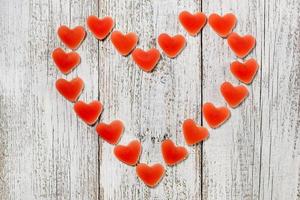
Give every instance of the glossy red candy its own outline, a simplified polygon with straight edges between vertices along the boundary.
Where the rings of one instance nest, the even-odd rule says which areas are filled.
[[[230,67],[230,69],[233,75],[240,81],[246,84],[250,84],[255,76],[257,72],[259,66],[255,59],[250,59],[243,63],[242,63],[238,61],[233,62]]]
[[[182,51],[186,44],[186,42],[185,38],[181,35],[176,35],[172,37],[165,33],[161,34],[160,34],[158,38],[158,43],[161,48],[168,57],[173,58],[174,58]]]
[[[84,87],[84,83],[82,79],[78,77],[76,78],[75,78],[70,81],[63,79],[62,78],[57,80],[55,86],[56,84],[56,88],[60,94],[66,98],[68,100],[72,102],[74,102],[77,100],[81,93]]]
[[[148,72],[152,71],[157,64],[160,59],[160,52],[155,48],[153,48],[147,51],[141,50],[143,49],[136,48],[132,53],[132,57],[135,63],[144,71]]]
[[[142,146],[141,148],[141,143],[137,140],[132,140],[127,146],[119,145],[115,146],[114,151],[115,156],[122,162],[128,165],[136,165],[139,160],[139,159],[141,152]]]
[[[80,58],[79,54],[75,52],[71,52],[67,53],[62,49],[61,48],[57,48],[53,51],[52,56],[53,60],[57,67],[63,74],[67,74],[71,72],[80,62]]]
[[[102,40],[106,38],[112,30],[114,26],[114,21],[111,17],[107,16],[103,18],[102,19],[92,15],[87,18],[87,25],[90,30],[97,39]]]
[[[110,123],[111,124],[100,123],[96,126],[96,130],[99,136],[103,139],[110,144],[117,144],[124,130],[124,126],[121,120],[115,120]]]
[[[228,104],[233,108],[234,108],[241,104],[248,95],[249,94],[248,89],[244,86],[242,85],[238,86],[234,86],[230,83],[229,82],[225,82],[221,85],[220,89],[221,93]]]
[[[83,121],[89,125],[93,125],[97,120],[102,112],[103,108],[102,104],[98,101],[92,101],[92,102],[88,104],[82,101],[79,101],[74,104],[74,110],[78,117],[82,119]]]
[[[134,33],[132,32],[124,35],[119,31],[113,31],[111,35],[111,40],[113,44],[116,49],[121,55],[126,56],[132,52],[132,51],[136,46],[138,42],[138,36]]]
[[[234,32],[230,34],[227,39],[228,44],[231,49],[239,58],[243,58],[249,54],[253,49],[255,47],[256,41],[254,37],[250,35],[241,36]]]
[[[163,141],[161,145],[161,150],[164,160],[165,161],[167,165],[174,165],[179,163],[186,159],[188,155],[188,152],[185,147],[177,146],[176,147],[172,140],[168,139],[167,139]]]
[[[196,36],[202,29],[205,25],[207,20],[207,18],[205,14],[201,12],[197,12],[194,14],[189,13],[191,12],[186,11],[182,11],[179,15],[179,20],[182,25],[187,32],[192,36]]]
[[[209,134],[208,130],[204,127],[200,126],[197,125],[194,120],[190,119],[186,119],[183,123],[182,127],[185,140],[188,145],[193,145],[198,143],[208,138]]]
[[[64,25],[63,25],[61,26],[60,26],[57,33],[62,42],[69,48],[73,50],[77,49],[80,45],[84,39],[86,34],[85,30],[82,26],[78,26],[72,29]]]
[[[230,34],[235,26],[236,26],[237,20],[235,15],[231,13],[226,14],[223,16],[221,16],[215,13],[214,13],[210,15],[208,21],[209,24],[216,33],[220,36],[225,38],[226,37]]]
[[[216,128],[222,125],[230,116],[230,112],[228,108],[224,107],[218,107],[220,108],[215,107],[212,103],[205,103],[203,106],[203,114],[206,121],[211,128]]]
[[[147,186],[151,187],[155,187],[160,181],[164,175],[165,174],[165,170],[163,166],[160,164],[155,164],[151,166],[148,165],[143,163],[139,163],[136,168],[136,172],[138,176]]]

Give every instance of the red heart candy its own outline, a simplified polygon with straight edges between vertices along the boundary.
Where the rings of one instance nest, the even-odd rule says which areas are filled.
[[[233,108],[237,107],[240,103],[241,104],[248,95],[249,94],[248,89],[244,86],[242,85],[234,87],[231,83],[227,82],[225,82],[221,85],[220,90],[224,98],[229,105]]]
[[[223,16],[221,16],[215,13],[214,13],[209,16],[208,22],[214,31],[220,36],[225,38],[226,37],[231,33],[236,24],[237,20],[234,14],[230,13],[227,14]]]
[[[113,31],[111,35],[111,40],[114,46],[121,55],[126,56],[134,49],[137,44],[138,40],[138,36],[134,33],[132,32],[125,35],[124,35],[119,31]]]
[[[238,57],[243,58],[249,54],[253,49],[255,47],[256,41],[254,37],[250,35],[241,36],[234,32],[230,34],[227,39],[228,44],[231,49]]]
[[[246,84],[250,84],[252,81],[254,77],[257,72],[258,68],[258,64],[255,59],[250,59],[244,63],[242,63],[238,61],[233,62],[230,67],[230,69],[233,75],[240,81]]]
[[[208,124],[211,128],[216,128],[222,125],[230,116],[230,112],[228,108],[224,107],[217,108],[211,103],[205,103],[203,106],[203,113],[204,117]]]
[[[159,183],[163,176],[165,172],[165,171],[164,167],[160,164],[155,164],[151,166],[146,165],[148,164],[141,163],[139,164],[138,164],[136,168],[136,172],[138,176],[146,185],[150,187],[154,187]]]
[[[92,102],[88,104],[82,101],[79,101],[74,104],[74,110],[78,117],[82,119],[83,121],[89,125],[93,125],[97,120],[102,112],[103,108],[102,104],[98,101],[92,101]]]
[[[152,71],[157,64],[160,59],[160,53],[157,49],[153,48],[147,51],[143,51],[142,49],[136,48],[132,53],[132,57],[135,63],[143,70],[147,72],[148,72]]]
[[[158,38],[158,43],[166,55],[171,58],[174,58],[182,51],[186,44],[186,40],[185,39],[182,35],[176,35],[172,37],[165,33],[161,34],[160,34]]]
[[[108,16],[101,19],[95,16],[89,16],[87,19],[87,26],[88,26],[90,30],[97,39],[102,40],[106,38],[109,34],[113,28],[114,26],[114,20],[110,17]]]
[[[53,60],[57,67],[63,74],[67,74],[71,72],[80,62],[80,58],[79,54],[75,52],[71,52],[67,53],[62,49],[61,48],[57,48],[53,51],[52,56]]]
[[[183,124],[182,129],[183,127],[183,133],[185,140],[188,145],[193,145],[198,143],[208,138],[209,134],[208,130],[204,127],[198,126],[197,125],[194,120],[190,119],[188,119],[184,121]]]
[[[115,146],[114,151],[115,156],[122,162],[128,165],[136,165],[139,159],[141,152],[141,143],[137,140],[132,140],[127,146],[119,145]]]
[[[161,145],[161,149],[163,157],[167,165],[174,165],[179,163],[184,160],[188,156],[188,152],[186,149],[186,148],[180,146],[176,147],[172,140],[168,139],[167,139],[163,141]]]
[[[192,36],[194,36],[198,34],[205,25],[207,20],[206,16],[204,13],[198,12],[194,14],[189,13],[191,12],[186,11],[182,11],[179,15],[179,20],[182,25],[187,32]]]
[[[64,79],[58,79],[55,84],[58,91],[58,92],[68,100],[72,102],[74,102],[77,100],[81,93],[84,87],[84,83],[82,79],[78,77],[76,78],[75,78],[70,81],[68,81]]]
[[[100,123],[96,126],[96,130],[99,136],[106,141],[111,144],[117,144],[124,130],[124,126],[121,120],[115,120],[110,123],[111,124]]]
[[[69,48],[74,50],[78,48],[84,39],[86,34],[85,30],[82,26],[78,26],[73,29],[71,29],[64,25],[63,25],[61,26],[60,26],[57,33],[62,42]]]

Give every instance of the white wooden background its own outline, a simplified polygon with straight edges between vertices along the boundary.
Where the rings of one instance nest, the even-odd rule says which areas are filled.
[[[0,0],[0,195],[0,199],[25,200],[64,199],[81,200],[111,199],[116,200],[127,199],[205,199],[214,200],[267,199],[289,200],[300,199],[300,13],[300,0],[135,0]],[[146,49],[157,45],[156,38],[162,31],[172,34],[181,33],[187,37],[187,47],[174,61],[164,56],[153,73],[145,73],[138,69],[131,59],[117,54],[109,39],[99,43],[88,30],[86,39],[78,51],[82,58],[82,63],[67,79],[80,75],[87,85],[80,99],[87,101],[99,98],[104,104],[105,110],[100,120],[107,122],[117,118],[123,120],[127,128],[121,140],[124,144],[134,138],[141,139],[143,146],[142,162],[162,162],[159,143],[167,136],[181,145],[185,145],[181,133],[181,125],[184,118],[191,117],[202,123],[200,106],[203,102],[212,101],[219,105],[225,105],[219,91],[219,85],[226,80],[238,84],[229,71],[229,63],[235,59],[226,42],[216,35],[209,26],[205,27],[202,35],[190,38],[177,21],[178,13],[183,10],[221,13],[234,12],[238,19],[236,31],[242,34],[253,34],[257,40],[257,45],[251,56],[259,61],[260,69],[253,83],[249,86],[250,96],[241,106],[232,111],[232,116],[226,124],[217,130],[211,130],[211,136],[205,143],[192,148],[187,147],[190,153],[189,158],[177,167],[167,167],[167,174],[157,188],[149,189],[135,176],[135,169],[120,163],[112,155],[113,147],[99,139],[93,128],[87,126],[77,119],[72,109],[72,104],[63,99],[54,88],[55,79],[64,77],[54,66],[50,55],[53,49],[62,45],[57,38],[56,31],[59,25],[64,24],[71,26],[85,25],[86,17],[93,14],[100,16],[111,15],[116,21],[116,29],[124,32],[135,31],[140,37],[139,47]]]

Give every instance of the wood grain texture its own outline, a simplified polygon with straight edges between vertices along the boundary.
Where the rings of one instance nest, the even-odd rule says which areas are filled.
[[[300,3],[296,0],[273,1],[261,0],[214,1],[158,0],[49,0],[45,1],[35,0],[3,0],[0,7],[0,108],[0,199],[73,199],[112,199],[116,200],[127,199],[256,199],[300,199],[300,66]],[[219,91],[219,85],[225,80],[241,85],[229,72],[229,64],[236,59],[224,39],[219,38],[207,25],[201,35],[190,37],[178,23],[178,13],[183,10],[196,11],[204,10],[205,14],[234,12],[238,19],[236,31],[242,34],[253,34],[257,40],[256,48],[249,56],[257,59],[260,64],[260,69],[253,83],[247,86],[251,94],[239,108],[231,109],[232,115],[229,121],[217,130],[210,130],[210,138],[202,144],[192,147],[186,147],[182,136],[181,126],[184,119],[191,118],[207,126],[201,115],[202,102],[211,101],[219,105],[226,105]],[[93,127],[89,127],[76,117],[72,109],[73,105],[61,97],[55,89],[54,84],[59,77],[70,79],[79,75],[85,82],[85,88],[80,98],[88,102],[99,98],[103,103],[105,109],[99,121],[108,122],[120,118],[127,126],[120,143],[125,144],[134,139],[139,138],[143,145],[141,161],[148,163],[163,162],[160,150],[160,142],[166,138],[170,138],[189,149],[190,155],[181,165],[167,168],[166,176],[155,189],[148,188],[136,177],[134,168],[120,163],[112,154],[113,147],[99,139]],[[57,71],[51,58],[52,49],[60,46],[66,49],[57,37],[56,31],[60,24],[71,26],[82,25],[86,27],[85,21],[88,15],[111,16],[116,20],[115,30],[126,32],[136,32],[139,36],[139,48],[147,49],[158,46],[156,40],[159,33],[182,34],[187,38],[187,45],[180,55],[172,60],[162,54],[162,58],[155,70],[151,73],[142,72],[133,62],[130,56],[122,57],[114,49],[109,38],[102,42],[97,41],[87,29],[87,39],[78,50],[83,60],[75,71],[66,77]]]
[[[248,86],[249,94],[248,98],[236,109],[230,109],[231,113],[230,119],[218,129],[212,130],[210,139],[204,143],[203,152],[204,161],[203,172],[204,176],[203,181],[203,199],[259,199],[259,186],[260,154],[259,150],[260,146],[260,115],[261,111],[260,104],[261,97],[260,87],[261,75],[259,71],[252,84]],[[220,92],[220,86],[224,81],[228,81],[236,85],[241,84],[232,75],[229,69],[231,63],[237,59],[228,46],[227,41],[217,36],[211,28],[206,28],[203,33],[203,60],[203,64],[204,68],[203,73],[203,102],[211,101],[218,106],[227,106]],[[253,57],[260,63],[260,70],[264,67],[261,63],[263,57],[262,44],[264,32],[264,5],[257,1],[229,1],[225,0],[220,2],[210,1],[203,4],[203,9],[209,13],[219,13],[223,14],[231,12],[236,14],[238,21],[234,30],[242,35],[249,34],[253,35],[257,41],[255,50],[245,59]]]
[[[256,48],[250,56],[258,59],[261,68],[253,84],[248,87],[250,95],[247,99],[239,108],[232,110],[232,117],[223,127],[212,131],[211,138],[204,145],[204,158],[203,199],[299,199],[299,114],[299,79],[295,78],[299,75],[298,61],[292,61],[299,56],[299,15],[295,14],[300,6],[293,7],[293,1],[270,2],[254,1],[234,1],[210,2],[204,2],[203,9],[209,12],[235,12],[238,18],[238,23],[235,30],[242,34],[253,34],[257,40]],[[212,101],[220,105],[225,105],[216,85],[220,85],[225,79],[237,84],[239,83],[231,76],[228,67],[235,58],[225,42],[218,37],[213,37],[210,29],[204,31],[203,49],[205,49],[203,56],[204,63],[203,80],[204,101]]]
[[[99,86],[100,98],[104,103],[105,110],[101,118],[105,121],[110,121],[116,118],[123,120],[126,125],[126,130],[121,140],[122,145],[135,138],[141,139],[143,147],[141,162],[151,163],[163,162],[160,150],[160,142],[165,138],[171,138],[179,144],[185,145],[181,134],[181,122],[187,117],[196,117],[199,112],[199,106],[201,102],[201,56],[200,37],[189,38],[178,23],[177,16],[179,11],[185,8],[200,10],[200,2],[174,1],[169,0],[164,2],[158,1],[121,1],[100,1],[101,8],[99,16],[110,15],[116,20],[116,29],[125,33],[133,31],[139,35],[139,42],[138,47],[145,49],[157,47],[156,38],[162,32],[173,34],[181,33],[188,37],[189,43],[178,59],[171,60],[164,55],[154,71],[150,73],[143,72],[135,65],[130,57],[123,57],[117,54],[110,42],[100,43],[100,55],[99,59],[100,67],[100,82]],[[112,155],[113,148],[104,142],[101,147],[100,180],[103,199],[185,199],[190,198],[198,200],[201,196],[201,160],[199,156],[199,149],[190,148],[190,157],[183,164],[173,167],[167,167],[166,177],[162,181],[155,189],[149,189],[136,177],[134,168],[126,166],[115,159]]]
[[[3,153],[4,157],[2,175],[3,187],[1,191],[2,199],[98,199],[98,138],[94,133],[94,129],[86,126],[74,116],[71,104],[65,101],[54,89],[55,80],[62,76],[54,67],[51,55],[53,49],[62,45],[57,38],[56,31],[60,23],[72,26],[85,23],[85,19],[93,10],[97,10],[97,3],[79,1],[15,1],[7,1],[1,11],[1,21],[3,25],[3,35],[8,36],[1,41],[1,66],[3,70],[1,78],[1,124],[2,130],[1,135],[4,139]],[[90,53],[98,50],[97,44],[90,36],[79,50],[82,60],[80,67],[73,73],[66,78],[79,74],[84,79],[86,86],[81,98],[87,101],[98,98],[98,64],[97,55]]]

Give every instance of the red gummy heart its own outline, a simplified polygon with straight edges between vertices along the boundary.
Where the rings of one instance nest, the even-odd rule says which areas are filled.
[[[171,58],[174,58],[182,51],[186,44],[186,40],[185,39],[182,35],[176,35],[172,37],[165,33],[161,34],[160,34],[158,38],[158,43],[166,55]]]
[[[58,91],[58,92],[68,100],[72,102],[74,102],[77,100],[81,93],[84,87],[84,83],[82,79],[78,77],[76,78],[75,78],[70,81],[68,81],[64,79],[58,79],[55,84]]]
[[[141,152],[141,143],[137,140],[132,140],[127,146],[119,145],[115,146],[114,151],[115,156],[122,162],[128,165],[136,165],[139,159]]]
[[[163,157],[167,165],[174,165],[179,163],[185,159],[188,155],[188,151],[183,147],[179,147],[181,146],[176,147],[172,140],[168,139],[167,139],[163,141],[161,145],[161,149]]]
[[[67,53],[62,49],[61,48],[57,48],[53,51],[52,56],[53,60],[57,67],[63,74],[67,74],[71,72],[80,62],[80,58],[79,54],[75,52],[71,52]]]
[[[233,62],[231,65],[230,69],[233,75],[240,81],[246,84],[250,84],[252,81],[254,77],[257,72],[258,68],[258,64],[255,59],[250,59],[244,63],[242,63],[238,61]]]
[[[221,85],[220,90],[224,98],[229,105],[233,108],[237,107],[240,103],[241,104],[248,95],[249,94],[248,89],[244,86],[242,85],[234,87],[231,83],[227,82],[225,82]]]
[[[146,165],[148,164],[141,163],[139,164],[138,164],[136,168],[136,172],[138,176],[146,185],[150,187],[154,187],[159,183],[163,176],[165,172],[165,171],[164,167],[160,164],[155,164],[151,166]]]
[[[208,138],[209,134],[208,130],[204,127],[198,126],[197,125],[194,120],[190,119],[188,119],[183,122],[183,133],[185,140],[188,145],[193,145],[198,143]]]
[[[92,101],[92,102],[88,104],[82,101],[77,101],[74,106],[74,110],[78,117],[82,119],[83,121],[89,125],[93,125],[97,120],[102,112],[103,108],[102,104],[98,101]]]
[[[57,32],[59,37],[64,44],[71,49],[72,49],[74,50],[78,48],[84,39],[86,34],[85,30],[82,26],[78,26],[73,29],[71,29],[64,25],[63,25],[59,27],[58,32]]]
[[[234,32],[230,34],[227,39],[228,44],[231,49],[238,57],[243,58],[249,54],[255,46],[256,42],[255,38],[253,36],[249,35],[241,36]]]
[[[214,13],[209,16],[208,22],[214,31],[220,36],[225,38],[226,37],[231,33],[236,24],[237,20],[234,14],[230,13],[227,14],[223,16],[217,15],[219,14]]]
[[[132,32],[125,35],[118,31],[113,31],[111,35],[111,40],[114,46],[121,55],[126,56],[134,49],[137,44],[138,40],[138,36],[134,33]]]
[[[96,130],[99,136],[106,141],[111,144],[117,144],[124,130],[124,126],[121,120],[115,120],[110,123],[111,124],[100,123],[97,125]]]
[[[147,51],[143,51],[142,49],[136,48],[132,53],[132,57],[135,63],[143,70],[147,72],[148,72],[152,71],[157,64],[160,59],[160,52],[155,48],[153,48]]]
[[[97,39],[102,40],[106,38],[109,34],[113,28],[114,26],[114,20],[110,17],[108,16],[101,19],[95,16],[89,16],[87,19],[87,26],[88,26],[90,30]]]
[[[204,26],[206,23],[207,19],[205,14],[200,12],[194,13],[196,14],[191,14],[190,12],[186,11],[182,11],[179,15],[179,20],[182,25],[187,32],[192,36],[194,36],[198,34]]]
[[[203,113],[204,117],[208,124],[211,128],[216,128],[222,125],[230,116],[230,112],[228,108],[224,107],[217,108],[211,103],[205,103],[203,106]]]

